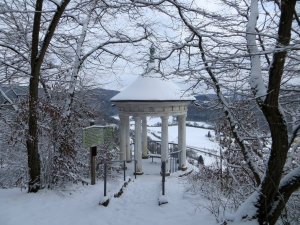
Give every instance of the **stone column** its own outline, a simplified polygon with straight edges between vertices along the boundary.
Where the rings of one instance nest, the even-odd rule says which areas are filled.
[[[126,160],[128,163],[132,161],[132,153],[130,143],[130,131],[129,116],[127,116],[125,121],[126,129],[125,139],[126,141]]]
[[[122,161],[126,160],[126,116],[122,115],[120,115],[120,160]]]
[[[169,157],[168,140],[168,116],[162,116],[161,118],[162,122],[161,139],[161,162],[165,161],[166,163],[166,174],[167,176],[170,175],[169,161]]]
[[[142,157],[141,140],[141,117],[137,116],[135,118],[135,139],[134,154],[134,158],[136,161],[136,173],[137,175],[141,175],[143,174],[142,169]]]
[[[148,157],[147,139],[147,118],[148,117],[144,116],[142,118],[142,157],[143,159],[147,159]]]
[[[182,150],[181,151],[179,162],[179,169],[184,170],[188,169],[187,168],[186,163],[186,114],[182,115],[179,115],[178,118],[178,150]]]

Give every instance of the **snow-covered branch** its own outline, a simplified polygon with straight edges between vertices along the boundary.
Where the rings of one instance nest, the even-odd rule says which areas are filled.
[[[114,40],[109,40],[100,44],[92,49],[88,52],[82,57],[81,62],[82,63],[90,56],[98,50],[102,49],[107,46],[117,44],[121,44],[136,43],[148,38],[150,35],[145,28],[144,32],[144,36],[143,36],[136,38],[128,38],[120,39],[114,38]]]
[[[1,60],[0,62],[0,66],[1,64],[13,69],[16,71],[22,72],[21,73],[26,75],[30,75],[30,74],[27,70],[23,70],[23,69],[17,66],[15,66],[6,62]]]
[[[294,109],[293,111],[293,115],[291,115],[292,119],[292,129],[289,139],[289,148],[291,148],[293,144],[294,145],[297,138],[298,137],[300,136],[300,119],[299,117],[300,113],[300,109]],[[298,102],[297,100],[299,99],[295,100]],[[300,144],[300,143],[298,144],[299,146]]]
[[[54,14],[50,24],[49,26],[40,50],[36,55],[39,62],[40,63],[42,63],[47,50],[51,40],[54,34],[55,30],[62,15],[64,11],[68,4],[69,4],[70,0],[61,0],[63,1],[59,4],[61,5],[57,5],[57,9]]]
[[[262,77],[261,66],[260,57],[257,53],[259,52],[256,42],[256,25],[259,14],[258,11],[258,0],[251,0],[250,14],[249,19],[246,30],[246,34],[247,46],[248,51],[251,55],[250,60],[251,64],[250,77],[250,82],[249,82],[254,95],[257,100],[258,104],[261,105],[265,98],[266,94],[266,88]]]
[[[6,48],[11,50],[12,51],[16,53],[22,57],[24,61],[29,62],[28,56],[27,58],[25,55],[15,48],[14,48],[10,45],[5,44],[1,43],[0,42],[0,47]]]
[[[83,45],[87,34],[88,26],[90,22],[92,13],[94,9],[96,2],[95,0],[91,10],[88,14],[87,14],[82,26],[81,33],[78,40],[74,58],[74,62],[72,68],[71,76],[71,80],[69,84],[68,92],[68,96],[66,100],[63,114],[63,118],[69,118],[71,113],[71,108],[73,100],[74,95],[75,93],[76,83],[79,71],[82,63],[82,59],[81,58]]]
[[[300,166],[291,171],[281,179],[279,187],[279,190],[280,194],[284,195],[287,193],[285,192],[290,192],[290,194],[294,192],[296,190],[300,188]]]
[[[195,27],[192,26],[185,17],[180,7],[176,6],[176,7],[181,18],[185,24],[190,30],[193,33],[198,37],[199,41],[198,45],[200,52],[200,54],[206,70],[210,77],[212,81],[213,86],[220,102],[223,108],[225,114],[229,122],[230,122],[231,130],[238,143],[241,148],[244,158],[252,172],[254,176],[256,183],[257,187],[261,182],[260,178],[260,174],[258,169],[248,148],[247,147],[244,143],[238,132],[238,126],[239,126],[237,121],[234,117],[229,107],[229,103],[226,100],[221,90],[220,84],[217,78],[212,70],[210,66],[207,62],[204,49],[203,48],[202,37]]]

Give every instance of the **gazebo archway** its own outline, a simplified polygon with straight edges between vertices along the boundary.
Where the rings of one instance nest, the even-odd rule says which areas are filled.
[[[172,82],[170,80],[162,79],[160,74],[155,73],[153,55],[151,55],[147,70],[145,74],[137,78],[131,85],[111,99],[118,109],[120,120],[120,160],[129,162],[131,159],[131,152],[129,140],[129,117],[133,115],[135,122],[135,140],[134,153],[137,164],[136,173],[140,175],[143,174],[142,162],[142,158],[146,158],[147,154],[147,129],[146,116],[155,116],[160,117],[162,126],[161,131],[161,162],[166,161],[167,174],[170,174],[168,157],[169,159],[168,146],[168,120],[169,116],[177,116],[178,126],[178,148],[181,152],[179,159],[180,170],[186,170],[186,118],[188,105],[196,99],[190,96],[188,97],[183,96],[178,87]],[[150,49],[150,54],[154,53],[153,49]]]

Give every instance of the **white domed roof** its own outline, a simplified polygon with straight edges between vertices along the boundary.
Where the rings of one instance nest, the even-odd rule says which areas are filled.
[[[187,97],[183,96],[180,90],[172,81],[163,79],[156,74],[152,71],[146,76],[140,76],[130,85],[126,89],[122,91],[110,100],[115,102],[120,101],[192,101],[196,99],[191,96]]]

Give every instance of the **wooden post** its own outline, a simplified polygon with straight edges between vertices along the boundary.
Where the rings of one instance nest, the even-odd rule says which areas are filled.
[[[91,167],[91,185],[95,185],[96,183],[96,159],[97,151],[97,147],[92,147],[90,148],[91,152],[91,163],[90,161]]]
[[[108,163],[104,162],[104,196],[108,195],[107,194],[106,192],[107,186],[107,164]]]
[[[135,180],[137,177],[137,172],[136,174],[137,170],[137,162],[138,161],[134,160],[134,170]]]
[[[162,195],[165,195],[165,182],[166,168],[166,163],[167,162],[163,161],[161,167],[162,165]]]
[[[221,184],[220,182],[221,187],[220,188],[222,192],[223,190],[223,180],[222,171],[223,173],[222,168],[222,149],[220,146],[220,180]]]
[[[94,147],[90,147],[90,165],[91,181],[91,185],[95,185],[96,183],[96,158],[97,152],[97,148],[96,146]],[[92,119],[90,122],[90,126],[94,125],[94,121]]]
[[[123,161],[123,171],[124,181],[126,181],[126,161]]]

